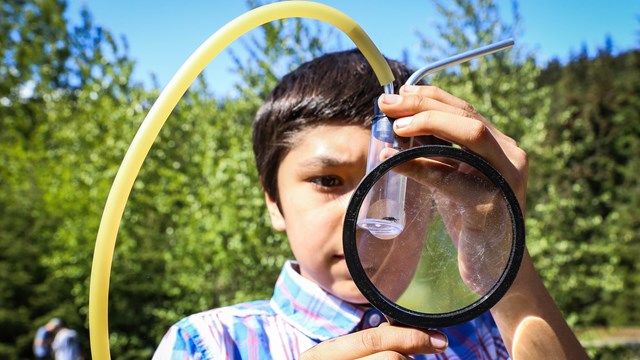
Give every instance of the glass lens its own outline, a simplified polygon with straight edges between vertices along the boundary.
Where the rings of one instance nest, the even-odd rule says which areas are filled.
[[[360,225],[356,232],[356,246],[359,259],[366,275],[383,296],[405,308],[419,313],[438,314],[451,312],[467,307],[487,295],[501,279],[507,267],[513,243],[513,230],[508,204],[500,188],[473,166],[465,162],[442,156],[418,158],[402,163],[391,169],[388,174],[394,173],[407,177],[407,182],[404,214],[405,218],[405,228],[396,236],[380,238]],[[386,181],[385,175],[377,181]],[[374,184],[374,188],[385,184]]]

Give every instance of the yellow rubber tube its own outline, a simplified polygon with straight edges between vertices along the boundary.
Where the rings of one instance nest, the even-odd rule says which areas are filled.
[[[256,27],[275,20],[294,17],[310,18],[323,21],[335,26],[349,36],[370,63],[380,83],[384,87],[392,83],[394,79],[393,75],[385,59],[363,29],[348,16],[329,6],[307,1],[288,1],[265,5],[252,10],[229,22],[211,36],[188,58],[161,93],[138,130],[126,154],[115,178],[106,202],[97,236],[91,272],[89,300],[89,323],[91,351],[93,359],[110,359],[108,324],[108,294],[111,268],[117,233],[129,195],[142,164],[164,123],[190,85],[214,57],[240,36]]]

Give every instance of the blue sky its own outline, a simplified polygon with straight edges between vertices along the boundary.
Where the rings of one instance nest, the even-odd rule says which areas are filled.
[[[183,63],[203,41],[225,24],[248,10],[245,1],[239,0],[90,0],[69,0],[68,16],[74,22],[82,6],[87,7],[92,15],[96,24],[106,27],[115,34],[125,36],[129,44],[129,53],[137,62],[135,78],[148,84],[151,72],[156,75],[160,86],[164,86]],[[591,54],[604,43],[607,35],[613,39],[614,51],[618,52],[640,47],[640,0],[520,0],[520,9],[522,20],[522,36],[516,39],[516,45],[535,52],[537,60],[543,62],[555,57],[565,59],[572,53],[578,53],[585,44]],[[345,13],[354,19],[368,34],[385,55],[392,58],[401,58],[402,50],[415,48],[418,43],[417,30],[428,36],[438,16],[430,1],[401,0],[389,1],[357,0],[344,1],[332,0],[317,0]],[[204,72],[215,94],[225,94],[237,79],[229,71],[231,65],[228,53],[222,53],[211,62]],[[509,20],[510,0],[495,0],[505,12],[504,20]],[[344,46],[351,46],[351,42],[343,41]],[[385,24],[385,20],[392,22],[393,26]]]

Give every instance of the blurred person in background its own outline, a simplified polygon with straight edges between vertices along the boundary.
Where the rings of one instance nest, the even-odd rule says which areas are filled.
[[[53,359],[53,354],[52,345],[55,337],[57,333],[62,327],[62,321],[58,318],[53,318],[45,324],[39,327],[36,333],[33,343],[33,349],[34,355],[36,359]]]

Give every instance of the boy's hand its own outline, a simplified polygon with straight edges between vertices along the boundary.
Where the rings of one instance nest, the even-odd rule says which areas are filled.
[[[498,255],[508,253],[511,242],[501,240],[509,236],[511,228],[502,226],[502,221],[507,216],[506,207],[498,190],[476,171],[456,161],[447,162],[431,159],[416,159],[400,166],[395,170],[435,189],[434,198],[452,239],[458,248],[460,273],[466,284],[474,291],[482,295],[490,289],[501,275],[506,259]],[[394,125],[396,133],[401,136],[412,136],[431,135],[456,144],[479,155],[492,164],[506,179],[516,194],[523,211],[527,177],[527,156],[514,141],[500,132],[463,100],[433,86],[415,86],[401,89],[401,95],[384,95],[380,101],[381,110],[389,116],[397,119]],[[496,256],[480,261],[474,256],[491,247],[490,253]]]
[[[400,95],[390,95],[386,94],[380,97],[379,104],[382,111],[387,115],[396,119],[394,123],[394,131],[399,135],[405,137],[431,135],[458,145],[480,156],[493,165],[505,178],[515,193],[523,212],[525,207],[525,198],[528,175],[528,161],[526,153],[520,149],[515,141],[498,130],[468,103],[434,86],[403,86],[400,90]]]
[[[390,325],[384,323],[378,327],[364,330],[322,342],[302,354],[300,360],[327,359],[359,359],[363,358],[370,359],[410,359],[409,354],[419,354],[440,353],[447,348],[447,340],[445,335],[437,331],[428,331]]]
[[[523,215],[525,211],[525,198],[528,176],[528,161],[526,153],[520,149],[515,141],[499,131],[466,102],[436,87],[430,86],[406,86],[400,89],[400,96],[388,95],[382,96],[379,101],[380,109],[389,116],[395,118],[394,130],[398,135],[406,137],[424,135],[432,135],[460,146],[480,156],[490,163],[507,181],[518,199]],[[491,310],[511,357],[517,357],[525,353],[531,359],[559,358],[574,359],[588,359],[586,353],[566,322],[535,270],[526,251],[520,271],[506,296]]]

